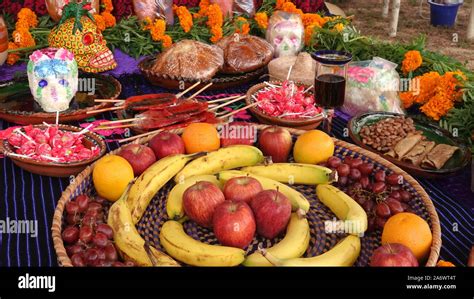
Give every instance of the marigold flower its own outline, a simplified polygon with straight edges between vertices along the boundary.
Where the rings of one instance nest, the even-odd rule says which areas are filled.
[[[209,26],[212,35],[211,38],[211,42],[215,43],[221,39],[223,35],[223,29],[222,31],[223,21],[223,15],[219,5],[215,4],[212,4],[208,7],[207,12],[208,20],[206,24]]]
[[[250,30],[250,26],[247,20],[243,17],[237,17],[235,20],[236,26],[236,28],[235,32],[238,33],[244,34],[248,34]]]
[[[7,63],[10,65],[12,65],[16,63],[20,58],[20,56],[14,52],[9,52],[7,58]],[[9,42],[8,46],[8,50],[13,50],[18,48],[18,47],[15,43],[11,42]]]
[[[20,48],[27,47],[35,46],[36,44],[34,39],[31,34],[28,30],[15,30],[12,34],[12,38],[15,44]]]
[[[259,28],[263,29],[267,29],[268,25],[268,16],[266,12],[258,12],[260,13],[256,13],[254,18],[256,22],[259,27]]]
[[[18,20],[17,22],[24,22],[30,27],[31,27],[35,28],[38,24],[38,20],[36,15],[31,9],[27,8],[23,8],[18,12],[17,16]]]
[[[284,12],[299,14],[302,18],[304,14],[302,10],[297,8],[292,2],[287,2],[283,3],[281,10],[286,11]]]
[[[168,35],[164,35],[162,38],[162,44],[164,48],[166,48],[170,47],[173,43],[172,38]]]
[[[112,0],[102,0],[102,2],[104,6],[104,10],[109,13],[113,11],[113,5]]]
[[[320,26],[323,26],[321,25],[324,21],[323,16],[322,18],[319,14],[309,13],[305,13],[307,14],[303,14],[302,18],[303,24],[305,27],[316,24]]]
[[[419,51],[413,50],[405,53],[405,57],[402,63],[402,70],[404,74],[407,74],[414,71],[419,68],[422,64],[423,60],[421,55]]]
[[[340,23],[339,23],[335,25],[334,28],[337,32],[341,32],[343,31],[345,27],[344,24]]]
[[[181,26],[186,33],[190,31],[193,26],[193,19],[191,14],[185,6],[174,6],[173,9],[178,17]]]
[[[115,18],[110,12],[105,11],[101,13],[102,18],[103,17],[105,24],[105,25],[107,28],[114,27],[116,23],[116,19]]]
[[[104,19],[101,15],[97,14],[93,15],[97,28],[101,31],[105,30],[106,28],[105,20]]]
[[[306,46],[310,46],[311,44],[314,31],[315,28],[319,28],[320,27],[317,23],[310,25],[305,28],[305,33],[304,31],[305,36],[304,37],[304,41]]]

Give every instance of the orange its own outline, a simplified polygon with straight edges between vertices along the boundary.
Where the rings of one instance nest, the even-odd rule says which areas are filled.
[[[313,130],[305,133],[298,137],[293,150],[293,154],[294,158],[297,163],[316,164],[327,161],[329,157],[333,156],[335,147],[334,142],[330,136],[324,132],[319,130]]]
[[[429,255],[432,242],[432,234],[428,223],[420,217],[412,213],[405,213],[407,212],[397,214],[389,218],[384,227],[382,235],[382,244],[391,243],[399,243],[404,245],[411,249],[415,256],[420,262],[426,259]]]
[[[92,173],[94,186],[100,196],[110,201],[114,201],[118,200],[127,187],[130,181],[134,179],[134,175],[133,168],[126,159],[116,155],[109,155],[102,158],[94,165],[93,174]]]
[[[189,154],[200,152],[207,152],[214,151],[220,148],[220,138],[217,129],[213,125],[206,123],[193,123],[186,127],[182,135],[182,138],[184,142],[186,151]]]

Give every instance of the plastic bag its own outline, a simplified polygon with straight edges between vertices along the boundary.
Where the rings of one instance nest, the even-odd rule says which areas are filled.
[[[173,6],[173,0],[133,0],[133,5],[134,11],[137,16],[139,20],[143,20],[148,17],[152,20],[156,18],[162,18],[166,19],[167,24],[171,25],[174,23]]]
[[[256,8],[256,4],[254,0],[234,0],[233,7],[233,11],[238,14],[243,14],[252,17],[255,15]]]
[[[63,7],[66,5],[67,1],[65,0],[46,0],[45,2],[47,10],[50,16],[53,20],[57,22],[61,19]],[[90,2],[92,7],[90,11],[91,14],[97,14],[100,12],[99,3],[100,5],[99,0],[89,0],[86,2]]]
[[[267,41],[274,47],[275,51],[276,57],[285,56],[296,56],[302,50],[304,43],[304,26],[301,17],[297,14],[289,13],[281,11],[277,11],[271,16],[266,34]]]
[[[342,111],[352,116],[361,113],[375,111],[380,111],[398,113],[404,113],[398,93],[399,89],[400,78],[396,70],[397,65],[391,62],[375,56],[374,60],[366,61],[353,62],[349,65],[348,72],[348,79],[346,87],[346,96]]]
[[[219,5],[224,16],[231,16],[233,11],[233,0],[211,0],[211,4],[215,4]]]

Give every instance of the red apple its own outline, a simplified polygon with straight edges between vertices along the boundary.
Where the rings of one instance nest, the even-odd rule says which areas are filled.
[[[187,216],[198,224],[205,227],[212,228],[212,218],[216,207],[221,203],[225,201],[224,193],[215,185],[209,182],[204,181],[200,181],[188,188],[183,195],[183,207]]]
[[[158,160],[159,159],[169,156],[179,154],[185,154],[185,146],[183,141],[179,135],[167,132],[161,132],[150,140],[149,145],[153,150]]]
[[[252,200],[250,204],[255,216],[258,234],[266,238],[272,239],[282,233],[286,228],[290,219],[292,207],[288,198],[283,194],[275,190],[264,190],[256,195]]]
[[[373,253],[370,264],[371,267],[419,267],[418,261],[411,250],[406,246],[401,244],[395,243],[388,243],[377,248]]]
[[[245,249],[251,242],[255,234],[256,226],[255,220],[251,209],[248,204],[243,201],[227,201],[219,205],[215,210],[213,218],[213,226],[216,237],[222,245],[235,247]]]
[[[274,126],[263,130],[260,135],[259,142],[259,147],[266,156],[272,156],[272,161],[276,163],[287,162],[289,154],[292,148],[292,137],[289,131],[283,128],[278,127]]]
[[[156,157],[153,151],[150,147],[144,145],[134,144],[131,144],[124,146],[118,155],[126,159],[131,165],[134,171],[134,175],[137,176],[141,175],[146,169],[156,162]]]
[[[253,197],[263,190],[263,188],[259,181],[253,178],[249,177],[241,176],[243,177],[237,177],[233,178],[226,182],[223,191],[226,200],[240,201],[244,201],[250,203]]]
[[[221,137],[221,147],[225,147],[233,145],[252,145],[255,143],[257,135],[257,129],[253,124],[244,122],[232,122],[234,123],[227,124],[218,128],[219,134]]]

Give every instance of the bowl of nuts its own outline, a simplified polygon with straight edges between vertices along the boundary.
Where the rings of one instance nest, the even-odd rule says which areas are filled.
[[[431,178],[452,174],[467,166],[471,160],[471,153],[467,144],[447,131],[434,124],[422,121],[400,114],[385,112],[370,112],[353,117],[349,123],[349,134],[352,140],[358,145],[373,152],[378,153],[386,159],[414,175]]]

